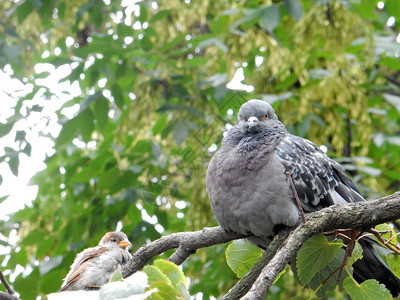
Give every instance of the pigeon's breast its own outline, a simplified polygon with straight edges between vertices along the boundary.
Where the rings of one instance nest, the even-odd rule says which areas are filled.
[[[274,225],[281,224],[292,226],[296,224],[298,219],[298,212],[291,194],[289,192],[288,185],[283,167],[275,157],[275,153],[257,153],[234,151],[227,153],[217,153],[210,164],[207,176],[207,189],[213,210],[220,225],[225,229],[244,234],[252,234],[267,239],[273,234]]]

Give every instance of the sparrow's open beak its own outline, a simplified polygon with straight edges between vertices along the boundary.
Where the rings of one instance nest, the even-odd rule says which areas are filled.
[[[120,246],[120,247],[125,248],[131,245],[131,244],[128,240],[124,239],[126,240],[123,240],[117,244]]]

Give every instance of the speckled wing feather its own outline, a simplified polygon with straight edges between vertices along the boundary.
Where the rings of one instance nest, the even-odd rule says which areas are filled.
[[[275,151],[286,171],[290,173],[303,208],[307,212],[315,211],[334,204],[344,204],[359,201],[364,201],[357,188],[346,174],[344,168],[325,154],[313,143],[306,139],[289,134],[284,137],[276,147]]]

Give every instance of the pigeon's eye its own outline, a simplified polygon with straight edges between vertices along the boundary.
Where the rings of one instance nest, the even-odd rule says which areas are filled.
[[[241,120],[245,121],[245,118],[243,117],[241,117]]]
[[[264,117],[264,119],[268,119],[269,118],[268,114],[265,114]]]

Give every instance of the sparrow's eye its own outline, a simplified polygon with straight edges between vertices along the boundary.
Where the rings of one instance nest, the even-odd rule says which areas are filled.
[[[264,117],[264,119],[268,119],[269,118],[268,114],[265,114]]]
[[[117,239],[116,238],[112,238],[111,241],[113,242],[117,242]]]

